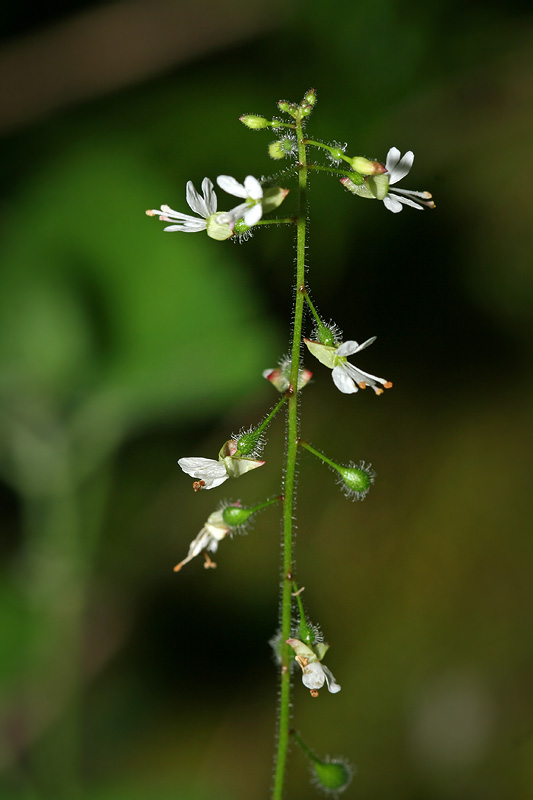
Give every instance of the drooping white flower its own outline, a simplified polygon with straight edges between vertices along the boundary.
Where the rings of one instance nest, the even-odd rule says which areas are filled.
[[[200,489],[210,489],[219,486],[230,477],[224,462],[214,460],[200,457],[186,457],[178,460],[178,464],[184,472],[197,479],[193,485],[196,491]]]
[[[152,209],[145,211],[148,216],[159,216],[160,221],[176,223],[163,228],[168,232],[199,232],[207,229],[207,219],[217,211],[217,200],[212,181],[205,177],[202,182],[202,196],[197,192],[192,181],[188,181],[186,188],[186,198],[189,206],[200,218],[174,211],[167,205],[162,205],[160,209]]]
[[[186,184],[186,197],[189,207],[200,216],[196,217],[175,211],[167,205],[162,205],[160,209],[150,209],[145,212],[149,216],[158,216],[161,221],[172,223],[163,229],[167,232],[200,232],[206,230],[208,235],[212,238],[220,241],[230,238],[233,234],[233,226],[228,225],[225,219],[225,214],[217,214],[217,198],[211,181],[207,177],[202,180],[202,197],[197,191],[191,181]]]
[[[278,368],[271,368],[263,370],[262,376],[271,382],[278,391],[282,393],[286,392],[290,386],[290,369],[291,367],[289,358],[283,358],[280,362]],[[311,378],[313,373],[309,370],[301,367],[298,372],[298,383],[297,387],[298,391],[305,387]]]
[[[348,362],[347,357],[364,349],[375,341],[377,337],[372,337],[361,344],[351,339],[337,346],[330,346],[306,339],[304,341],[310,351],[319,361],[332,370],[332,378],[337,388],[344,393],[354,393],[370,385],[377,395],[383,394],[383,388],[392,388],[391,382],[361,370]]]
[[[341,183],[351,192],[365,198],[382,200],[386,208],[395,214],[402,210],[403,204],[422,211],[423,207],[435,208],[431,193],[418,191],[390,188],[400,181],[409,173],[414,161],[414,155],[412,151],[407,151],[402,158],[400,151],[394,146],[388,151],[386,162],[386,173],[367,176],[362,184],[357,184],[348,177],[341,178]]]
[[[402,209],[402,203],[422,211],[422,206],[434,207],[434,203],[431,199],[432,195],[428,192],[424,192],[409,190],[395,189],[391,191],[390,187],[388,193],[383,197],[383,202],[387,209],[394,213],[399,213]],[[397,183],[405,177],[409,172],[414,161],[414,155],[412,151],[407,151],[402,158],[400,151],[396,147],[392,147],[388,152],[386,161],[386,165],[389,181],[389,187]]]
[[[230,211],[220,216],[220,220],[233,227],[237,221],[242,218],[246,226],[251,227],[257,223],[261,218],[263,213],[263,189],[259,181],[251,175],[246,176],[243,184],[238,183],[236,179],[230,176],[225,175],[217,176],[217,182],[220,188],[234,196],[245,199],[244,203],[240,204]]]
[[[191,542],[187,556],[173,568],[175,572],[180,571],[183,566],[203,551],[216,552],[219,543],[230,531],[230,527],[224,523],[222,510],[218,510],[211,514],[203,527],[195,539]],[[206,559],[205,568],[217,566],[206,555]]]
[[[341,686],[337,683],[331,671],[324,665],[320,663],[319,656],[309,647],[299,640],[294,638],[290,638],[285,641],[295,651],[295,659],[302,670],[302,682],[311,692],[315,696],[324,685],[325,682],[330,693],[337,693],[341,690]]]
[[[240,455],[236,441],[230,438],[222,447],[219,453],[218,460],[208,459],[201,457],[188,457],[179,459],[178,463],[183,471],[197,479],[192,485],[195,491],[217,487],[230,477],[236,478],[252,470],[265,464],[265,461],[244,457]]]

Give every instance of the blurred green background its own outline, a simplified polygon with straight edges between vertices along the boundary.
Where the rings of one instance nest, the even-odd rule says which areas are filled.
[[[214,457],[229,434],[258,420],[277,398],[260,373],[288,350],[294,250],[288,230],[261,230],[245,245],[167,234],[143,210],[165,203],[185,212],[185,181],[220,175],[270,174],[279,167],[267,159],[268,132],[251,133],[237,121],[241,113],[275,114],[277,99],[297,100],[313,85],[320,99],[308,130],[316,138],[349,143],[348,152],[383,159],[391,145],[417,154],[406,188],[432,190],[438,210],[395,214],[345,193],[336,181],[316,174],[311,187],[309,277],[318,308],[354,339],[379,338],[357,364],[395,383],[381,399],[366,391],[350,398],[335,391],[327,370],[306,358],[315,378],[302,397],[304,436],[340,461],[370,460],[379,476],[364,504],[345,502],[330,474],[306,453],[300,458],[297,566],[308,610],[332,645],[327,661],[344,691],[313,700],[296,679],[293,723],[316,753],[347,756],[358,768],[346,797],[405,800],[530,800],[533,796],[533,696],[531,483],[532,238],[533,30],[529,3],[364,0],[353,2],[198,3],[124,0],[114,3],[58,2],[4,8],[1,50],[2,236],[0,247],[0,504],[2,513],[0,605],[0,799],[34,800],[230,800],[267,797],[271,776],[277,679],[267,642],[277,626],[280,524],[276,507],[263,512],[249,536],[222,543],[215,571],[204,572],[199,558],[176,576],[172,568],[221,498],[252,503],[279,492],[284,431],[281,420],[272,426],[265,468],[198,496],[175,462],[188,455]],[[312,795],[303,756],[292,753],[286,795],[295,800]]]

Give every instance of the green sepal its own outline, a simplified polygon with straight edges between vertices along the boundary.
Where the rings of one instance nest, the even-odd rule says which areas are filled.
[[[383,200],[388,193],[389,189],[389,176],[382,174],[380,175],[372,175],[366,179],[366,186],[374,197],[379,200]]]
[[[262,204],[264,213],[267,213],[279,207],[289,192],[289,190],[281,187],[272,187],[264,190]]]
[[[304,339],[305,343],[312,355],[316,357],[323,364],[330,369],[332,369],[339,363],[340,359],[336,354],[337,347],[333,346],[329,346],[312,340]]]
[[[221,215],[217,214],[213,214],[205,220],[207,224],[206,228],[208,236],[218,241],[222,241],[230,238],[233,234],[233,229],[227,224],[218,222],[217,218]]]

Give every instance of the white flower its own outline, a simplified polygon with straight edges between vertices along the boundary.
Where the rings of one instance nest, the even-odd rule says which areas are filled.
[[[390,187],[388,192],[383,198],[383,202],[386,208],[395,214],[402,210],[402,204],[408,205],[418,210],[422,210],[422,206],[434,207],[434,203],[431,200],[432,195],[428,192],[424,192],[398,189],[390,190]],[[386,162],[386,167],[388,174],[389,186],[396,184],[408,174],[414,161],[414,155],[412,151],[407,151],[402,158],[400,152],[396,147],[392,147],[388,152]],[[412,198],[425,198],[416,200]]]
[[[219,486],[230,477],[227,470],[226,465],[222,462],[200,457],[187,457],[178,460],[178,464],[184,472],[197,479],[197,481],[194,485],[196,491],[199,489],[210,489]]]
[[[341,690],[341,686],[337,684],[333,675],[330,670],[321,663],[316,653],[310,648],[298,639],[291,638],[286,640],[286,643],[290,645],[295,652],[295,659],[302,670],[302,682],[315,696],[326,682],[328,690],[332,693],[337,693]]]
[[[243,218],[245,223],[248,227],[252,227],[261,219],[263,211],[262,203],[263,199],[263,189],[259,181],[251,175],[246,176],[243,184],[239,184],[235,178],[225,175],[217,176],[217,182],[220,188],[230,194],[240,198],[244,198],[245,202],[237,206],[226,214],[220,215],[220,221],[234,226],[239,219]]]
[[[208,218],[215,214],[217,210],[217,198],[213,188],[213,183],[207,177],[202,180],[203,197],[198,194],[191,180],[186,185],[186,196],[188,205],[200,218],[174,211],[167,204],[156,210],[152,209],[145,211],[148,216],[159,216],[160,221],[176,223],[163,228],[168,232],[197,232],[206,230]]]
[[[210,515],[207,521],[196,538],[190,544],[187,557],[174,567],[175,572],[181,570],[182,566],[190,561],[202,551],[216,552],[219,542],[229,533],[230,529],[223,521],[223,512],[219,510]],[[217,566],[206,555],[206,561],[205,568]]]
[[[264,465],[265,461],[243,457],[238,452],[237,442],[231,439],[221,447],[218,460],[208,459],[200,457],[190,457],[178,459],[178,463],[183,471],[197,479],[193,484],[194,490],[209,489],[219,486],[230,477],[234,478],[239,477],[247,472]]]
[[[363,389],[370,385],[377,395],[382,394],[383,390],[379,384],[386,388],[392,388],[391,382],[360,370],[347,361],[347,357],[364,349],[375,341],[377,337],[372,337],[359,345],[355,340],[349,340],[337,346],[330,346],[304,339],[305,343],[310,351],[319,361],[332,370],[332,378],[337,388],[344,393],[356,393],[359,388]]]
[[[339,180],[351,193],[369,199],[377,199],[382,201],[387,209],[394,213],[400,212],[404,204],[420,210],[424,207],[435,208],[431,193],[425,192],[389,188],[401,180],[410,172],[414,159],[413,151],[408,151],[402,158],[399,149],[393,147],[388,152],[386,162],[386,173],[369,175],[365,178],[363,183],[356,183],[348,176]]]

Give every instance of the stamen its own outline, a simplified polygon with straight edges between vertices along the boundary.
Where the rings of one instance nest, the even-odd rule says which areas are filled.
[[[197,492],[204,488],[206,484],[204,480],[201,480],[193,482],[192,486],[194,491]]]
[[[210,558],[207,552],[203,551],[205,552],[203,554],[205,559],[204,568],[207,569],[213,568],[213,569],[217,567],[217,564],[213,561]]]

